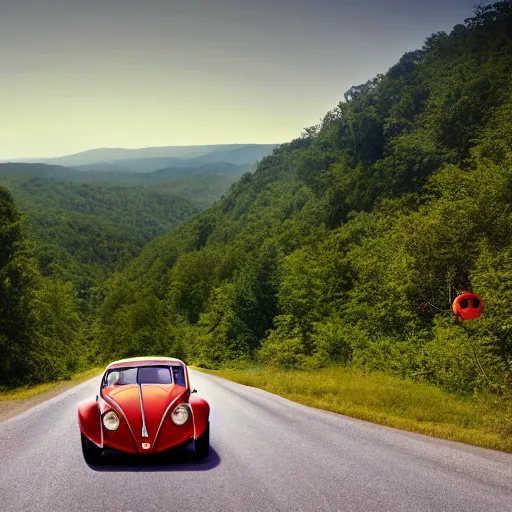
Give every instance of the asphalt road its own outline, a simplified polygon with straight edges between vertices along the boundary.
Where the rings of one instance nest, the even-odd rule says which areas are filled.
[[[97,393],[99,378],[89,381],[0,424],[0,511],[130,512],[243,511],[362,511],[444,511],[512,511],[512,456],[387,428],[302,406],[260,390],[246,387],[193,371],[191,382],[211,404],[211,456],[203,462],[195,462],[190,448],[177,450],[164,457],[146,459],[112,456],[101,466],[89,467],[82,459],[76,409],[78,402]]]

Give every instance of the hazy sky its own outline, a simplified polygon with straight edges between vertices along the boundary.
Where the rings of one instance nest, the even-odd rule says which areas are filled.
[[[426,36],[440,30],[448,30],[471,15],[476,0],[87,0],[0,0],[0,158],[59,156],[97,147],[135,147],[221,143],[279,143],[299,136],[303,128],[318,123],[325,113],[338,103],[347,89],[388,70],[405,52],[421,47]]]

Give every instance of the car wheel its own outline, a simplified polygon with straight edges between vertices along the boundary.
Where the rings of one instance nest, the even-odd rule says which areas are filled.
[[[210,447],[209,434],[210,430],[210,426],[209,422],[203,434],[196,439],[194,443],[195,453],[198,458],[206,458],[209,454]]]
[[[84,459],[87,464],[99,464],[101,455],[103,451],[91,441],[81,432],[81,443],[83,455]]]

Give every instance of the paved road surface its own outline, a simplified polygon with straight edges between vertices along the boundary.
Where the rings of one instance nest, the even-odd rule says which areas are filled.
[[[346,512],[451,511],[512,511],[512,456],[390,429],[305,407],[260,390],[246,387],[193,371],[191,382],[211,404],[212,454],[205,462],[194,462],[190,449],[181,449],[167,457],[141,461],[123,457],[111,457],[104,466],[89,467],[82,459],[76,413],[77,402],[96,394],[100,379],[93,379],[12,419],[0,424],[0,511],[130,512],[245,511],[341,511]]]

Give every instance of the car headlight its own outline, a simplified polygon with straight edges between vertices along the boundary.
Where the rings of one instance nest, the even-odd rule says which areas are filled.
[[[107,412],[103,417],[103,424],[105,428],[111,431],[113,431],[117,430],[120,424],[119,418],[115,412],[111,410],[111,411]]]
[[[171,415],[172,422],[179,426],[180,426],[186,423],[190,416],[190,410],[188,406],[184,404],[179,404],[174,410]]]

